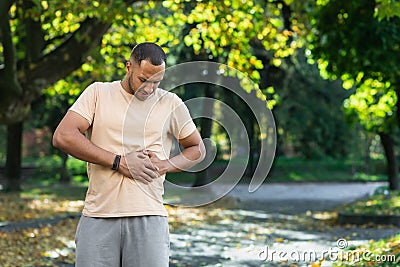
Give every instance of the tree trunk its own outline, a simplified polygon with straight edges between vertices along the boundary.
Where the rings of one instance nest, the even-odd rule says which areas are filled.
[[[400,129],[400,81],[398,81],[396,86],[397,86],[396,90],[395,90],[397,98],[396,107],[396,117],[398,126]]]
[[[59,182],[62,184],[69,184],[71,181],[71,176],[67,168],[68,154],[67,154],[63,152],[61,150],[59,154],[62,159],[62,164],[60,168],[60,178]]]
[[[247,119],[246,124],[246,128],[248,132],[249,142],[250,142],[249,159],[245,172],[245,176],[247,177],[251,177],[253,176],[260,156],[261,151],[261,144],[259,139],[259,135],[258,124],[256,120],[253,116],[249,116]]]
[[[253,173],[254,175],[255,165],[255,161],[256,145],[256,140],[255,135],[254,126],[256,123],[253,118],[252,116],[249,116],[250,121],[248,127],[246,127],[248,132],[249,139],[250,145],[250,151],[248,164],[245,171],[245,176],[248,177],[252,177]]]
[[[5,20],[8,19],[7,16],[8,12],[14,1],[15,0],[4,0],[0,1],[0,27],[2,23],[4,23]]]
[[[6,178],[7,180],[6,191],[20,191],[21,189],[20,180],[21,182],[21,147],[22,141],[23,122],[8,125],[7,130],[7,151],[5,171]]]
[[[200,126],[201,128],[200,133],[203,139],[207,139],[211,137],[212,129],[212,120],[214,113],[214,105],[211,106],[204,103],[202,115],[205,117],[201,118]],[[209,169],[211,168],[209,167],[196,173],[196,178],[192,186],[196,187],[208,184],[211,179]],[[211,84],[205,84],[205,97],[215,99],[215,95],[216,91],[214,86]],[[207,152],[210,151],[210,142],[205,142],[205,147]],[[209,159],[207,157],[212,156],[210,153],[206,153],[206,158],[206,162],[209,162]]]
[[[389,134],[381,133],[379,135],[382,143],[387,161],[388,178],[389,186],[390,190],[400,190],[398,176],[399,171],[398,170],[398,166],[395,152],[394,148],[394,144],[393,140]]]

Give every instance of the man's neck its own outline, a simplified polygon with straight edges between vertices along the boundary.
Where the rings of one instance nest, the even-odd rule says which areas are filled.
[[[123,79],[120,83],[123,89],[128,93],[132,95],[134,95],[134,92],[131,92],[131,90],[129,90],[129,85],[127,79],[125,79],[127,78]]]

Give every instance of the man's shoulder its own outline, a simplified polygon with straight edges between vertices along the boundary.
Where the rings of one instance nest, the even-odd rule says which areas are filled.
[[[117,81],[111,82],[104,82],[96,81],[87,86],[83,92],[83,93],[88,94],[90,94],[97,97],[108,97],[111,95],[115,95],[111,92],[116,91],[117,91],[120,85],[121,84]]]
[[[90,86],[92,86],[96,88],[98,90],[108,90],[117,89],[119,85],[119,81],[105,82],[95,81],[97,82],[93,82]]]
[[[181,98],[175,93],[165,90],[161,88],[158,88],[157,91],[157,95],[158,99],[167,100],[168,102],[172,102],[181,101]]]

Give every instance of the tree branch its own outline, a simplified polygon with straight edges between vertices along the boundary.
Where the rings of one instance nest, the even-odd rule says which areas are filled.
[[[32,93],[36,94],[40,92],[40,90],[49,86],[57,81],[66,77],[84,63],[86,55],[90,52],[91,49],[98,45],[107,29],[110,27],[111,23],[102,21],[95,18],[88,18],[82,22],[80,28],[72,34],[72,36],[56,49],[43,57],[38,62],[30,64],[28,71],[25,71],[26,76],[21,78],[21,83]]]
[[[44,45],[45,47],[58,41],[67,39],[68,36],[72,34],[69,32],[62,35],[59,35],[45,41]]]
[[[27,93],[26,98],[33,100],[41,94],[41,90],[48,87],[58,81],[65,78],[82,65],[85,61],[86,56],[89,54],[90,50],[99,45],[103,36],[111,25],[112,17],[106,20],[97,18],[86,18],[81,24],[79,29],[74,32],[64,43],[59,46],[53,51],[27,66],[25,69],[21,69],[18,76],[20,83]],[[137,2],[141,2],[138,0],[124,0],[125,4],[128,5]]]
[[[28,64],[36,60],[40,57],[45,44],[44,35],[41,24],[39,20],[35,20],[30,17],[23,20],[26,28],[25,47],[26,55],[25,59],[25,63]],[[28,0],[23,2],[24,10],[32,9],[35,5],[32,0]]]
[[[10,8],[14,2],[14,0],[1,0],[0,3],[0,26],[6,21],[8,20],[8,16],[7,15],[10,9]]]
[[[1,33],[1,42],[3,46],[4,67],[0,69],[0,122],[8,122],[6,118],[12,116],[19,117],[19,109],[12,103],[14,99],[19,99],[22,93],[22,88],[19,83],[17,79],[16,56],[15,47],[12,41],[12,35],[10,27],[9,18],[9,14],[7,13],[3,22],[0,28]]]
[[[3,38],[1,40],[3,45],[4,63],[4,70],[8,73],[6,74],[11,75],[13,71],[17,70],[16,69],[15,52],[15,48],[12,41],[12,35],[10,26],[9,21],[9,16],[10,15],[6,14],[6,17],[1,26],[0,29],[2,33],[1,37]]]

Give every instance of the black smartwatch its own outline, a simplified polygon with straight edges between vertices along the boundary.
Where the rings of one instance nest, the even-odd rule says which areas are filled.
[[[122,155],[116,155],[112,166],[112,170],[113,170],[117,171],[119,167],[121,156]]]

